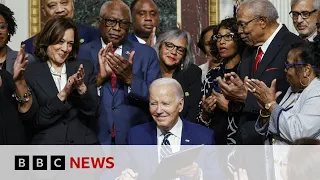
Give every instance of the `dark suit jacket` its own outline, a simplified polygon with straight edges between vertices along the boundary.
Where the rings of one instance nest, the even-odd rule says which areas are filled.
[[[91,42],[97,39],[99,39],[100,35],[99,30],[95,28],[83,25],[77,23],[77,28],[80,40],[80,43],[83,44]],[[34,39],[37,35],[34,36],[28,39],[21,43],[24,44],[25,44],[25,52],[29,53],[33,55],[34,55],[34,48],[33,43]]]
[[[130,34],[129,32],[128,39],[129,41],[130,39],[130,41],[139,43],[139,42],[134,33],[132,31]]]
[[[284,25],[276,35],[269,46],[262,59],[255,74],[253,72],[255,57],[257,52],[257,48],[251,47],[247,47],[243,52],[238,74],[242,80],[247,76],[250,78],[258,79],[266,83],[269,88],[273,79],[277,79],[276,85],[277,91],[283,91],[282,96],[278,100],[279,103],[287,90],[290,84],[286,81],[286,76],[284,71],[285,65],[284,65],[287,59],[287,55],[291,48],[291,45],[302,41],[302,39],[292,33]],[[248,92],[248,96],[244,105],[240,103],[234,102],[229,103],[229,112],[234,113],[240,115],[240,119],[238,133],[237,144],[263,144],[263,138],[255,131],[254,126],[255,122],[259,115],[260,108],[258,104],[256,99],[252,93]]]
[[[183,120],[182,121],[182,128],[181,141],[181,145],[202,145],[200,144],[209,145],[213,145],[215,144],[214,137],[214,131],[201,125],[190,122]],[[128,137],[128,144],[131,145],[157,145],[157,127],[155,122],[150,122],[144,124],[138,125],[130,129]]]
[[[6,60],[6,69],[9,73],[13,74],[13,68],[16,58],[18,51],[14,51],[9,47],[7,45]],[[28,54],[28,64],[35,62],[35,58],[30,54]]]
[[[12,75],[8,72],[6,70],[2,69],[1,71],[0,69],[0,74],[2,82],[2,84],[0,87],[0,145],[4,145],[5,144],[9,145],[20,144],[24,144],[26,143],[25,134],[25,130],[20,118],[19,117],[19,113],[17,108],[18,106],[16,101],[12,96],[13,93],[15,89],[15,86]]]
[[[151,122],[139,125],[138,125],[130,129],[128,137],[128,145],[155,145],[153,146],[132,146],[132,148],[129,147],[130,150],[128,159],[125,159],[121,162],[126,162],[126,160],[130,159],[129,163],[131,168],[139,173],[139,179],[151,179],[146,177],[151,176],[158,164],[158,148],[156,145],[158,144],[157,139],[157,128],[155,122]],[[193,123],[188,121],[182,120],[182,124],[181,145],[180,149],[185,150],[191,147],[190,145],[196,146],[197,145],[215,145],[214,136],[214,132],[210,129],[198,124]],[[200,154],[196,161],[202,169],[204,179],[213,179],[214,176],[218,179],[224,179],[216,177],[222,177],[217,175],[222,175],[219,167],[218,162],[212,147],[206,146]],[[142,151],[142,147],[145,147],[146,151]],[[148,155],[146,159],[146,154]],[[139,151],[139,147],[141,147]]]
[[[154,80],[161,77],[160,67],[157,55],[154,49],[146,45],[126,41],[122,46],[122,56],[127,59],[129,59],[130,52],[135,51],[133,63],[133,78],[130,92],[128,92],[128,88],[122,80],[118,79],[117,80],[116,88],[114,94],[112,91],[112,87],[110,81],[104,83],[101,88],[101,111],[97,128],[97,132],[100,143],[106,145],[111,144],[111,135],[112,125],[114,122],[115,132],[116,144],[127,144],[126,140],[130,127],[150,121],[151,117],[148,109],[149,95],[149,86]],[[102,46],[101,41],[100,39],[81,46],[78,57],[85,59],[91,59],[95,65],[95,72],[98,73],[98,53]]]
[[[173,78],[177,80],[179,82],[183,89],[185,95],[183,111],[180,114],[181,117],[192,122],[197,122],[196,118],[198,114],[198,106],[202,96],[201,95],[201,79],[202,71],[199,67],[194,64],[191,64],[190,67],[184,70],[175,71],[173,75]]]
[[[63,102],[57,97],[58,91],[49,69],[47,62],[41,62],[39,60],[35,63],[29,65],[25,73],[25,77],[32,92],[33,102],[30,110],[22,115],[23,118],[33,130],[32,144],[94,144],[98,142],[96,135],[93,131],[92,128],[96,122],[99,103],[99,99],[97,95],[97,91],[93,65],[91,61],[85,61],[77,59],[75,60],[66,61],[66,69],[68,78],[72,75],[77,72],[80,64],[83,64],[85,72],[85,76],[84,81],[87,87],[87,92],[81,96],[75,91],[70,94],[65,102]]]

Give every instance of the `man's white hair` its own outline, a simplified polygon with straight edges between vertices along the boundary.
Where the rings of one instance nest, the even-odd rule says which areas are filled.
[[[128,12],[130,17],[129,17],[131,22],[132,19],[131,14],[131,12],[129,6],[124,3],[123,1],[119,0],[109,0],[107,1],[101,6],[99,16],[102,17],[106,10],[104,9],[107,8],[109,5],[117,3],[123,5]]]
[[[159,86],[168,86],[172,87],[172,90],[174,90],[176,97],[177,101],[183,98],[184,98],[184,93],[182,88],[179,82],[176,80],[172,78],[162,78],[154,80],[150,86],[149,90],[150,92],[152,88],[155,88]]]

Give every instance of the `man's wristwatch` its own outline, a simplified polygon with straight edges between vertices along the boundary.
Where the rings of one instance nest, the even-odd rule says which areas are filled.
[[[273,102],[267,103],[265,105],[265,109],[268,110],[270,109],[272,105],[276,103],[276,101],[271,101]]]

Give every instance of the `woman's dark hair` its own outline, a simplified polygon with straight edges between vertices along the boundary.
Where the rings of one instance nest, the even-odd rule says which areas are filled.
[[[5,19],[7,24],[8,24],[8,40],[10,41],[11,36],[13,36],[16,32],[17,25],[15,21],[14,14],[9,8],[2,4],[0,4],[0,15]]]
[[[295,61],[299,61],[298,60],[304,63],[312,65],[313,68],[315,73],[316,77],[320,78],[320,60],[319,62],[320,56],[320,43],[319,38],[316,38],[314,42],[312,42],[306,41],[302,43],[298,43],[294,44],[291,46],[291,50],[297,49],[297,53],[296,56],[299,57],[295,59]]]
[[[70,18],[63,17],[59,16],[50,19],[45,25],[41,31],[37,36],[34,41],[34,51],[35,55],[41,59],[43,61],[48,61],[49,59],[49,55],[48,57],[47,50],[48,46],[58,44],[61,40],[65,34],[66,30],[71,29],[74,31],[74,43],[72,46],[72,50],[67,59],[67,60],[74,59],[75,59],[78,53],[80,44],[79,39],[79,37],[75,22]]]
[[[217,31],[218,26],[216,25],[212,25],[210,26],[209,26],[203,30],[202,31],[200,35],[199,41],[198,41],[197,45],[204,54],[206,54],[205,49],[205,44],[204,46],[205,42],[204,37],[207,32],[212,31],[213,31],[213,33],[214,35]]]
[[[238,27],[236,18],[232,17],[233,18],[227,18],[221,21],[221,22],[218,27],[217,32],[217,34],[220,29],[221,28],[225,28],[229,30],[233,33],[234,33],[234,41],[237,45],[238,51],[241,55],[246,45],[245,44],[240,37],[238,33]]]

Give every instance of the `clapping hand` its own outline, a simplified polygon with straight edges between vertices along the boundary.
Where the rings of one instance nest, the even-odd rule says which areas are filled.
[[[244,84],[243,82],[237,74],[233,72],[232,72],[224,75],[224,79],[223,79],[220,77],[218,77],[219,86],[224,96],[227,100],[239,101],[240,102],[245,102],[247,97],[247,88]]]
[[[16,58],[13,69],[13,77],[14,81],[24,80],[24,72],[26,68],[28,61],[28,57],[29,56],[25,55],[25,48],[24,50],[25,44],[21,45],[21,46]]]
[[[276,88],[276,79],[273,80],[269,89],[266,84],[263,82],[256,79],[248,79],[246,80],[246,84],[247,86],[249,91],[253,93],[253,94],[259,102],[260,106],[264,106],[264,105],[273,101],[276,101],[279,96],[280,96],[282,92],[278,91],[277,93]]]
[[[222,110],[226,112],[228,112],[228,105],[229,101],[225,98],[223,94],[216,92],[213,88],[212,92],[212,96],[216,99],[216,103],[218,107]]]
[[[81,64],[78,69],[77,73],[76,73],[73,75],[75,88],[76,88],[79,94],[82,95],[86,92],[87,88],[84,82],[84,78],[85,74],[84,69],[82,64]]]
[[[129,60],[127,60],[123,57],[117,54],[113,54],[109,52],[106,57],[107,59],[107,63],[112,70],[116,75],[118,78],[124,81],[126,85],[131,86],[133,76],[132,72],[132,68],[135,51],[133,51],[130,53]]]
[[[156,44],[155,43],[154,39],[156,35],[156,27],[153,27],[152,33],[150,34],[148,39],[146,43],[148,45],[152,47]]]
[[[113,47],[112,44],[112,42],[109,42],[105,48],[101,48],[98,54],[99,66],[99,72],[98,77],[105,79],[111,76],[112,72],[112,70],[108,64],[106,59],[107,53],[111,52]]]

